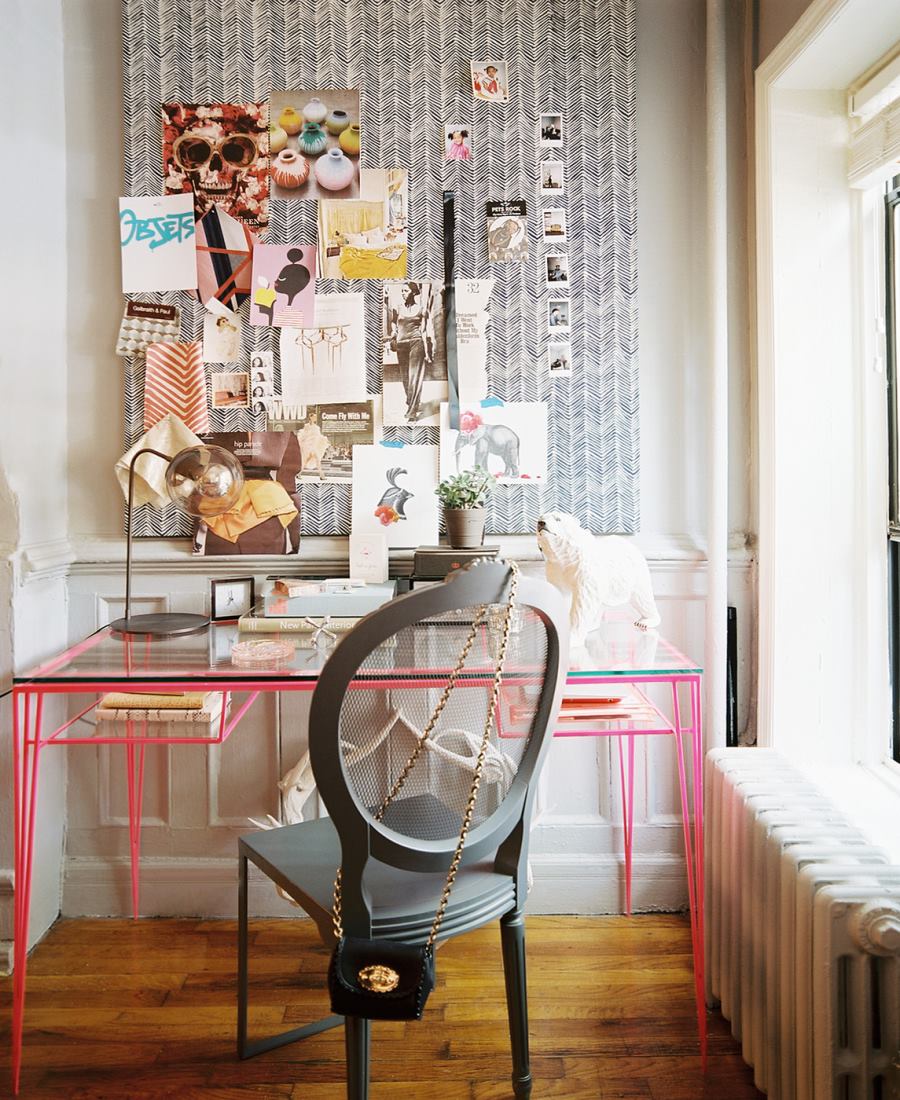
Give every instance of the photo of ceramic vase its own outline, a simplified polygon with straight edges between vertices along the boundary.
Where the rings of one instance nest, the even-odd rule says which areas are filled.
[[[351,184],[355,176],[355,166],[344,154],[340,148],[331,148],[328,153],[317,161],[314,168],[316,179],[320,186],[328,190],[335,191],[343,190]]]
[[[324,129],[317,123],[308,121],[303,124],[303,128],[298,137],[298,149],[307,156],[316,156],[324,151],[327,145],[327,139]]]
[[[288,134],[282,127],[272,124],[269,128],[269,138],[270,152],[273,156],[286,148],[288,139]]]
[[[299,132],[303,124],[303,119],[294,108],[290,106],[286,106],[281,113],[278,120],[278,125],[289,135],[294,135]]]
[[[308,161],[296,151],[291,149],[282,149],[275,159],[271,169],[271,177],[277,185],[285,189],[296,189],[305,183],[309,177],[310,169]]]
[[[339,139],[339,143],[344,153],[350,156],[358,156],[360,152],[360,129],[359,125],[354,123],[349,125],[340,135]]]
[[[306,121],[314,123],[322,123],[325,119],[328,112],[325,104],[318,98],[314,96],[302,109],[302,114]]]
[[[338,135],[349,126],[349,118],[347,112],[339,109],[333,109],[327,117],[326,122],[326,126],[329,132],[334,135]]]

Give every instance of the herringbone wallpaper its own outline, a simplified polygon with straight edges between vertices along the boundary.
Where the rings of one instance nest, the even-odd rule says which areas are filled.
[[[495,278],[489,335],[490,392],[506,401],[547,401],[549,409],[549,477],[545,486],[499,486],[492,495],[487,529],[496,533],[532,532],[538,513],[552,508],[573,512],[594,532],[635,532],[639,521],[638,476],[639,434],[636,323],[634,0],[123,0],[125,168],[128,195],[157,195],[162,189],[160,103],[262,101],[274,90],[355,87],[361,90],[364,167],[407,167],[410,174],[409,275],[416,279],[443,278],[442,191],[457,194],[457,276]],[[548,297],[556,293],[545,285],[545,255],[559,250],[569,253],[573,375],[551,378],[546,367]],[[484,203],[507,198],[527,200],[531,257],[524,263],[488,264]],[[350,486],[303,484],[302,530],[306,534],[346,534],[350,527]],[[317,288],[325,293],[363,290],[367,305],[367,359],[370,390],[380,392],[380,282],[320,281]],[[315,203],[270,200],[269,242],[313,242],[316,230]],[[471,93],[469,63],[490,58],[509,61],[510,103],[477,102]],[[130,446],[143,432],[143,358],[126,359],[125,441]],[[135,516],[135,535],[189,535],[191,522],[171,507],[162,512],[143,507]],[[470,127],[474,161],[445,161],[441,131],[447,121]],[[182,340],[201,339],[203,306],[185,292],[153,296],[183,306]],[[553,205],[567,208],[568,240],[562,247],[543,243],[541,209]],[[564,197],[539,195],[539,161],[564,160],[567,169]],[[561,111],[567,136],[562,148],[539,148],[538,114]],[[212,430],[256,428],[248,412],[210,411]],[[277,351],[276,332],[244,323],[245,345]],[[437,442],[437,428],[388,428],[384,434],[416,443]]]

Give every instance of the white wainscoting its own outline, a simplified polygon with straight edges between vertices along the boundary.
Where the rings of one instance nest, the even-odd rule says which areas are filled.
[[[308,694],[260,698],[224,746],[155,746],[146,751],[141,909],[147,915],[233,916],[236,902],[235,836],[252,828],[246,819],[280,814],[276,781],[305,748]],[[614,739],[557,739],[542,781],[531,855],[535,881],[529,905],[537,913],[618,913],[623,907],[622,835],[617,754]],[[125,753],[115,746],[68,750],[68,823],[62,912],[64,916],[123,915],[130,911]],[[641,910],[673,910],[687,907],[675,758],[669,739],[654,738],[649,746],[638,742],[634,848],[634,906]],[[139,609],[204,610],[208,576],[265,575],[274,569],[271,559],[192,560],[181,556],[183,544],[139,543],[136,582]],[[669,539],[664,545],[646,546],[666,636],[692,656],[703,652],[706,561],[687,539]],[[122,612],[123,577],[119,544],[82,544],[69,578],[71,637],[83,636]],[[743,547],[735,547],[730,568],[731,602],[738,607],[741,655],[751,654],[752,558]],[[251,901],[258,915],[296,913],[261,879],[253,884]],[[323,539],[314,558],[305,547],[301,567],[307,572],[339,572],[334,548]],[[510,539],[507,550],[525,561],[537,557],[533,540]],[[740,667],[741,728],[746,725],[751,670]]]

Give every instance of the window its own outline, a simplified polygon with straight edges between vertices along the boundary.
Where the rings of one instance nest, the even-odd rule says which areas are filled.
[[[892,716],[892,743],[894,760],[900,761],[900,175],[891,182],[885,199],[886,257],[886,345],[888,404],[888,439],[889,509],[888,520],[890,657]]]

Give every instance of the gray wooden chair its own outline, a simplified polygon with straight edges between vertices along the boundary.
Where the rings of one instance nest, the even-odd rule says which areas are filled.
[[[247,880],[249,860],[302,907],[316,923],[324,943],[333,946],[332,894],[336,868],[343,867],[343,922],[346,935],[426,942],[458,836],[472,780],[473,759],[483,733],[498,650],[510,573],[504,563],[480,562],[440,585],[401,597],[366,617],[341,641],[325,665],[312,698],[309,727],[311,763],[329,817],[244,836],[239,842],[238,1052],[242,1059],[345,1023],[348,1100],[368,1098],[370,1020],[333,1016],[273,1037],[248,1041],[248,947]],[[526,897],[529,825],[537,776],[549,746],[567,667],[567,613],[560,594],[548,582],[520,577],[500,700],[473,822],[440,934],[441,941],[499,918],[516,1098],[531,1094],[528,1037],[523,906]],[[380,823],[373,818],[407,759],[455,665],[480,605],[489,604],[487,617],[433,734],[434,749],[424,751]]]

